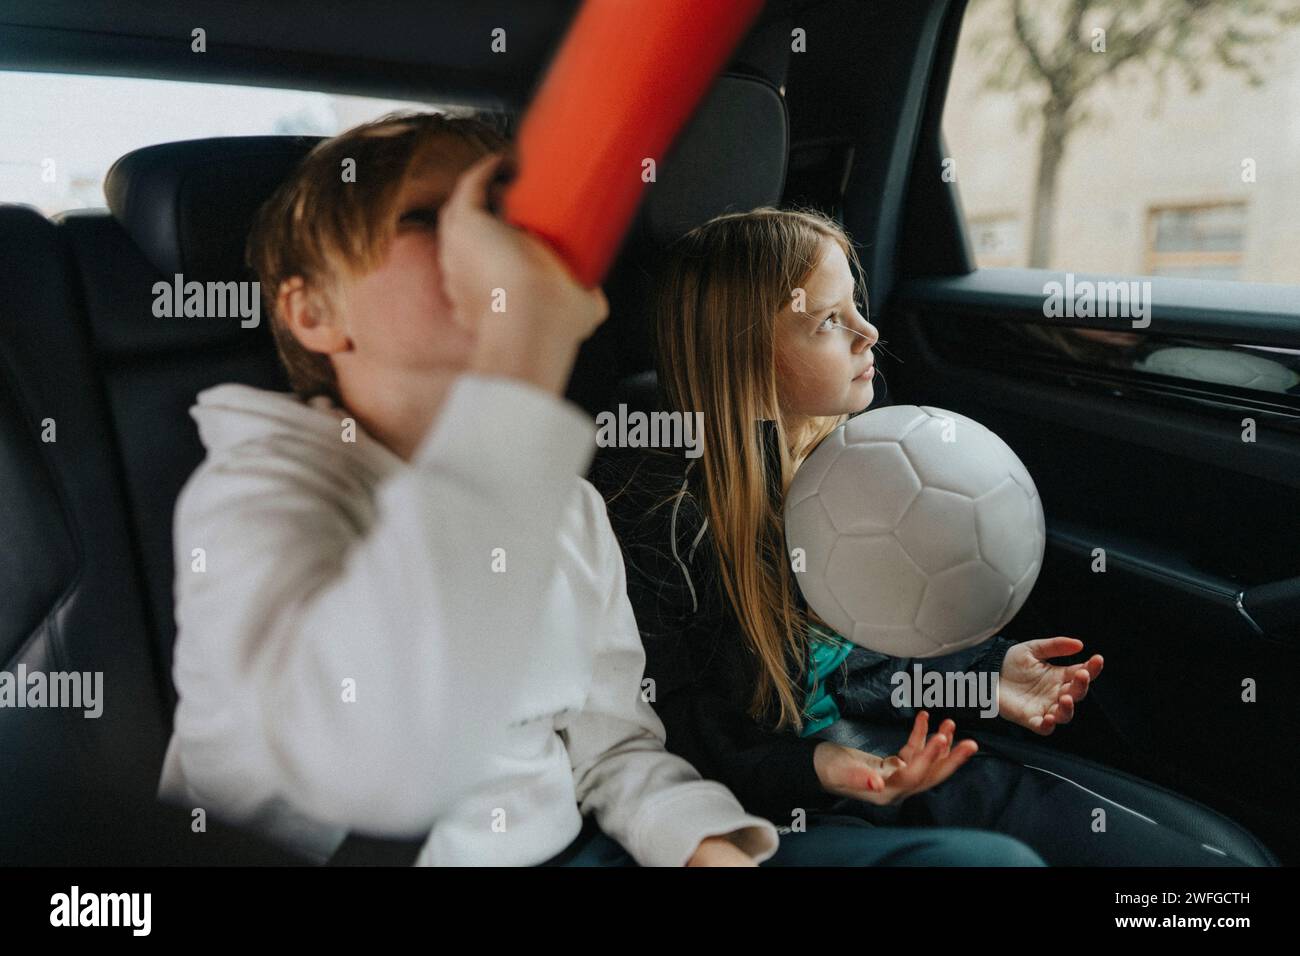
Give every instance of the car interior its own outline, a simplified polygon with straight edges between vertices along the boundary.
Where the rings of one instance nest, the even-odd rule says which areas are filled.
[[[1029,601],[1004,633],[1016,639],[1072,634],[1106,657],[1107,671],[1072,724],[1043,739],[998,728],[959,728],[986,747],[1097,790],[1250,866],[1300,862],[1294,811],[1300,780],[1287,756],[1300,716],[1287,692],[1300,678],[1300,403],[1126,371],[1071,367],[998,349],[999,323],[1042,323],[1041,280],[1027,270],[976,270],[957,188],[935,173],[947,153],[939,125],[965,0],[771,0],[660,167],[606,283],[610,318],[582,348],[567,396],[591,414],[623,404],[650,409],[657,400],[647,299],[662,252],[675,238],[718,213],[786,203],[814,207],[841,220],[859,245],[873,320],[886,340],[875,403],[934,405],[977,419],[1002,437],[1030,468],[1045,504],[1048,538],[1043,570]],[[104,205],[48,216],[0,197],[0,540],[0,669],[102,671],[110,702],[98,720],[59,710],[0,709],[0,863],[232,864],[296,862],[289,853],[212,820],[198,836],[189,812],[154,799],[174,708],[172,514],[179,491],[204,454],[188,410],[201,390],[226,381],[288,391],[267,324],[245,329],[238,317],[161,321],[152,314],[153,283],[179,273],[196,280],[251,279],[242,251],[255,211],[318,139],[269,134],[155,143],[120,157],[103,182]],[[15,0],[0,11],[0,70],[141,77],[354,93],[485,109],[513,129],[578,4],[569,0],[390,0],[366,5],[364,16],[297,0],[268,5],[193,0],[165,6]],[[1295,289],[1250,292],[1207,280],[1154,280],[1154,329],[1200,340],[1283,346],[1300,343],[1300,308]],[[503,23],[509,26],[508,56],[475,41]],[[886,747],[908,728],[879,726],[863,732]],[[810,53],[791,53],[794,28],[807,30]],[[1240,440],[1245,415],[1259,421],[1257,441]],[[207,30],[207,52],[190,51],[193,27]],[[1097,318],[1091,328],[1128,330],[1126,321]],[[1105,575],[1090,571],[1097,548],[1108,555]],[[1243,704],[1243,681],[1257,687],[1257,698]]]

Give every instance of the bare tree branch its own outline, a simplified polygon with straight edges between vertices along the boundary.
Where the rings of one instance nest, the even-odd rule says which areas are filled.
[[[1028,24],[1023,5],[1022,0],[1013,0],[1013,23],[1016,35],[1022,48],[1041,77],[1048,81],[1050,86],[1051,72],[1045,63],[1032,37],[1033,32]]]
[[[1086,103],[1087,94],[1126,67],[1146,65],[1157,83],[1157,102],[1165,96],[1167,71],[1177,68],[1194,92],[1203,87],[1202,67],[1216,63],[1243,76],[1253,86],[1264,80],[1247,50],[1261,48],[1273,39],[1276,29],[1300,23],[1300,3],[1295,0],[1066,0],[1044,5],[1058,13],[1063,32],[1045,47],[1043,24],[1030,15],[1031,5],[1022,0],[1006,0],[1011,29],[981,37],[980,50],[994,53],[994,64],[984,77],[986,87],[1005,90],[1032,89],[1046,94],[1041,101],[1022,103],[1021,120],[1032,111],[1041,124],[1031,239],[1030,266],[1044,266],[1049,255],[1057,177],[1067,152],[1072,132],[1093,119]],[[1106,43],[1104,54],[1094,53],[1083,37],[1083,25],[1092,12],[1108,13],[1104,27]]]

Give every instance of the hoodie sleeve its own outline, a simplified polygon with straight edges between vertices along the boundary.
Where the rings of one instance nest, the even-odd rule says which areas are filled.
[[[627,592],[623,559],[609,522],[604,501],[593,487],[584,483],[587,494],[585,527],[590,529],[595,566],[606,578],[602,586],[605,598],[597,631],[600,641],[589,699],[563,730],[575,775],[579,802],[583,813],[594,812],[601,828],[644,866],[684,866],[704,837],[725,836],[760,863],[775,854],[778,843],[775,827],[766,820],[748,814],[723,784],[703,778],[687,761],[665,750],[665,731],[643,691],[645,654]]]
[[[484,753],[503,752],[508,725],[529,719],[530,687],[545,687],[572,659],[572,627],[537,627],[537,613],[552,586],[557,535],[593,451],[593,424],[577,407],[510,379],[466,375],[459,378],[410,463],[377,488],[375,521],[362,538],[331,500],[337,481],[293,443],[239,445],[205,462],[178,500],[174,535],[178,634],[174,672],[180,695],[173,740],[188,788],[238,819],[252,819],[284,802],[318,820],[383,836],[423,837],[443,810],[491,775]],[[496,573],[496,560],[505,560],[510,573]]]

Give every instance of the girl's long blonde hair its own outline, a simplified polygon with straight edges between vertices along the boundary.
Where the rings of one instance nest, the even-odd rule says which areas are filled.
[[[711,531],[724,590],[759,665],[749,713],[758,720],[775,715],[775,727],[803,727],[802,693],[790,671],[803,678],[809,643],[808,619],[798,611],[784,535],[782,501],[796,470],[812,449],[848,416],[817,417],[799,434],[788,434],[779,411],[775,347],[776,319],[818,264],[827,238],[841,247],[860,281],[861,267],[852,243],[840,225],[817,211],[766,208],[719,216],[683,236],[671,249],[656,303],[659,378],[671,411],[703,412],[703,511]],[[779,462],[779,474],[772,473],[768,456]]]

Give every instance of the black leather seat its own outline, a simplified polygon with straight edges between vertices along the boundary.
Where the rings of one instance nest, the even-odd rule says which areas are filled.
[[[125,506],[109,441],[110,424],[96,380],[84,328],[78,323],[70,261],[58,227],[28,207],[0,206],[0,329],[0,468],[6,493],[0,509],[0,588],[6,596],[0,623],[0,656],[5,671],[102,673],[102,717],[86,718],[81,710],[4,707],[0,715],[0,861],[23,854],[33,833],[51,822],[56,804],[85,812],[97,792],[148,798],[147,773],[161,758],[166,732],[159,694],[159,673],[149,652]]]
[[[122,461],[133,537],[138,544],[156,655],[162,668],[168,729],[176,701],[170,678],[174,638],[172,513],[180,488],[204,456],[189,410],[200,390],[229,380],[286,391],[289,387],[275,356],[267,318],[246,329],[239,318],[158,318],[153,315],[154,283],[182,274],[186,281],[245,281],[253,278],[243,262],[243,245],[256,210],[318,139],[307,137],[241,137],[166,144],[134,151],[113,164],[104,183],[111,211],[68,214],[62,224],[74,261],[108,409]]]
[[[169,682],[154,651],[118,453],[112,442],[114,429],[81,307],[77,271],[63,229],[28,207],[0,205],[0,358],[0,481],[6,492],[0,508],[0,588],[6,596],[0,620],[0,668],[16,677],[25,673],[89,675],[91,691],[99,674],[98,717],[87,717],[87,707],[2,707],[0,717],[0,864],[84,865],[88,863],[293,862],[292,856],[213,822],[196,834],[189,813],[160,806],[153,797],[170,724]]]
[[[0,584],[9,599],[0,620],[0,656],[4,670],[102,672],[104,709],[98,720],[68,710],[3,708],[0,714],[0,863],[297,863],[297,857],[209,819],[197,834],[190,813],[158,804],[154,796],[176,700],[169,671],[173,641],[171,519],[176,494],[203,454],[187,410],[200,389],[229,379],[286,388],[265,327],[246,330],[232,320],[159,320],[152,315],[153,283],[180,271],[192,278],[232,277],[229,262],[242,274],[242,242],[253,212],[313,141],[274,137],[211,153],[203,143],[167,146],[161,169],[135,153],[106,184],[132,233],[106,211],[84,211],[49,221],[28,207],[0,207],[0,250],[8,267],[0,279],[0,463],[8,493],[0,524],[7,546],[0,554]],[[57,441],[41,440],[51,421]],[[240,168],[240,147],[251,166]]]
[[[603,287],[610,304],[610,316],[586,344],[578,358],[568,396],[592,413],[611,408],[621,381],[653,367],[653,319],[647,308],[655,274],[666,245],[692,228],[723,212],[747,211],[763,204],[779,204],[785,179],[789,144],[788,122],[784,99],[770,82],[756,75],[725,75],[719,79],[657,171],[657,181],[651,184],[618,258]]]

